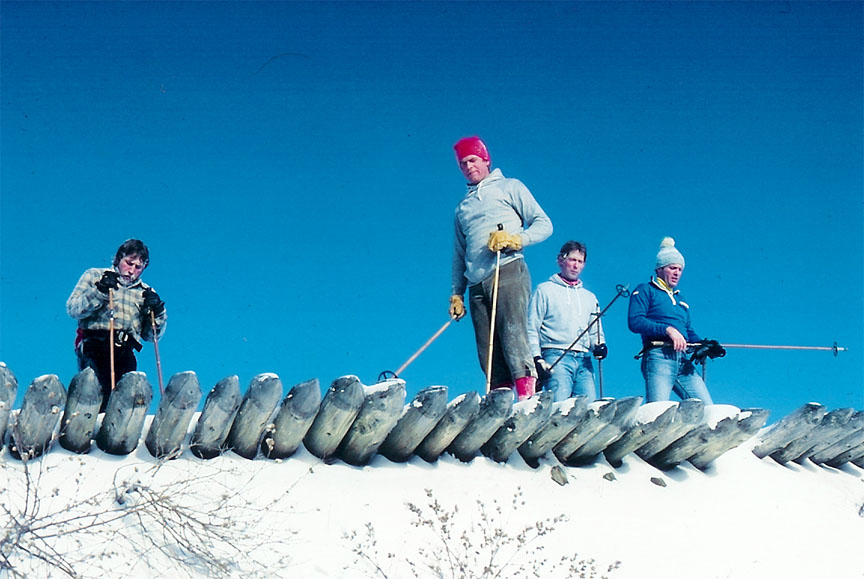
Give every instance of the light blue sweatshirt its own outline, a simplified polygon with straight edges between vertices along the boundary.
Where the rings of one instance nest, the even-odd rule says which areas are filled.
[[[543,241],[551,235],[553,228],[550,220],[524,184],[517,179],[505,178],[499,169],[495,169],[478,184],[470,186],[466,195],[455,209],[455,230],[452,269],[452,295],[463,295],[467,286],[478,284],[495,272],[496,254],[487,248],[490,233],[497,231],[497,224],[502,223],[505,231],[511,234],[519,234],[525,247]],[[523,258],[522,251],[503,250],[501,256],[501,265]]]
[[[538,285],[533,294],[528,309],[528,325],[527,332],[529,345],[533,356],[539,356],[543,348],[567,349],[593,319],[600,310],[596,296],[582,286],[581,279],[575,286],[567,283],[556,273],[546,281]],[[589,352],[596,344],[605,343],[601,322],[597,322],[579,341],[572,349],[578,352]],[[598,340],[598,324],[600,335]]]

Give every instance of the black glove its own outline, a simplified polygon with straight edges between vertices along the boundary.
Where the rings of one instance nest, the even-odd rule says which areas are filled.
[[[608,348],[605,343],[601,343],[594,346],[592,353],[597,360],[602,360],[606,358],[608,354]]]
[[[165,307],[164,303],[153,289],[148,287],[143,292],[142,314],[146,316],[152,311],[155,316],[161,315]]]
[[[535,368],[537,372],[538,376],[538,381],[542,383],[550,378],[552,373],[551,370],[551,366],[540,356],[535,356],[534,358]]]
[[[723,357],[726,355],[726,351],[724,347],[715,340],[710,340],[711,344],[708,354],[708,358],[714,359],[719,357]]]
[[[106,270],[98,281],[95,282],[95,288],[102,293],[107,295],[111,289],[117,289],[119,286],[119,273],[113,270]]]
[[[725,356],[726,350],[715,340],[706,340],[701,340],[701,344],[696,348],[691,357],[691,361],[695,364],[704,364],[706,358],[710,358],[712,359]]]

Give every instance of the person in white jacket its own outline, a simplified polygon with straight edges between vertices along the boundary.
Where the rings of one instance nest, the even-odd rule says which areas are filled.
[[[597,399],[592,356],[597,359],[604,359],[608,352],[600,320],[589,331],[583,332],[600,312],[596,296],[584,287],[580,277],[585,265],[587,254],[585,245],[577,241],[568,241],[562,247],[556,260],[561,271],[537,286],[530,300],[528,311],[528,338],[538,373],[547,375],[544,381],[541,377],[542,387],[553,392],[555,401],[560,401],[576,395],[586,395],[590,401]],[[571,344],[584,332],[584,334],[571,349]],[[561,357],[559,361],[549,373],[549,369]]]

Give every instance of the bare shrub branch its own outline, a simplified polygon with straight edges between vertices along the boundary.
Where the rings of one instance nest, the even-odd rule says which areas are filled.
[[[363,535],[355,531],[344,534],[343,539],[351,542],[355,566],[369,574],[386,579],[394,559],[398,559],[408,567],[416,578],[431,577],[443,579],[496,579],[534,577],[562,577],[585,579],[607,579],[621,564],[617,561],[609,566],[602,575],[593,559],[584,559],[575,554],[564,556],[556,562],[544,556],[544,540],[569,519],[563,514],[520,526],[510,521],[526,507],[522,489],[518,488],[507,510],[497,500],[485,501],[478,498],[474,511],[462,512],[456,504],[446,506],[438,500],[430,489],[426,489],[426,505],[406,503],[406,507],[414,517],[411,525],[423,533],[416,551],[412,556],[398,556],[388,551],[382,560],[373,524],[367,523]]]

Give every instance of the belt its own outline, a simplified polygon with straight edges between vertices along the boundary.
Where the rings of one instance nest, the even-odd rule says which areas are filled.
[[[131,347],[138,351],[142,351],[142,345],[135,338],[133,334],[124,330],[114,330],[114,346],[118,348],[127,348]],[[109,341],[110,330],[92,329],[84,329],[82,333],[83,340],[90,340],[105,343]]]

